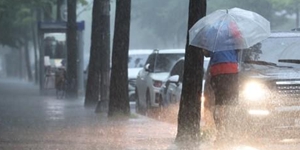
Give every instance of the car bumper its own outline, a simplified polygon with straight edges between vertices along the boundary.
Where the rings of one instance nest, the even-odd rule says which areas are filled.
[[[255,105],[240,105],[239,108],[242,112],[242,121],[249,122],[250,125],[259,128],[263,129],[266,131],[279,131],[277,132],[292,130],[299,130],[300,128],[300,105],[298,106],[282,106],[278,104],[267,105],[265,104],[257,104]]]
[[[159,107],[161,104],[161,88],[154,88],[153,90],[152,97],[153,95],[152,107]]]

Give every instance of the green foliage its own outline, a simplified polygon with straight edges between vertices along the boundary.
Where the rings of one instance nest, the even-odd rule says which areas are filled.
[[[208,0],[208,8],[209,12],[216,11],[214,10],[221,9],[226,9],[234,7],[238,7],[244,9],[245,9],[256,12],[264,17],[270,21],[272,29],[284,29],[282,30],[288,29],[285,27],[293,26],[286,20],[288,20],[287,15],[295,14],[296,12],[296,8],[300,6],[300,0],[247,0],[226,0],[228,1],[220,0]],[[277,13],[280,12],[279,14]]]
[[[185,38],[187,25],[188,1],[184,0],[152,0],[148,1],[144,0],[132,0],[132,20],[137,22],[140,27],[153,35],[153,37],[158,38],[168,44],[173,44],[181,41],[176,41],[176,37],[183,42]],[[286,30],[290,30],[294,23],[286,16],[288,15],[295,14],[296,7],[300,7],[300,0],[207,0],[207,13],[210,13],[218,9],[227,9],[237,7],[248,10],[256,12],[264,17],[270,21],[272,29]],[[278,12],[281,12],[281,15],[278,15]]]
[[[300,0],[266,0],[273,4],[274,9],[277,11],[282,11],[287,12],[282,15],[293,14],[294,14],[297,9],[297,6],[299,9],[300,5]]]
[[[226,0],[228,1],[220,0],[207,0],[208,10],[209,13],[218,9],[227,9],[231,8],[236,7],[248,10],[253,11],[261,15],[266,18],[271,19],[272,17],[272,4],[266,0],[258,0],[260,1],[254,0]]]
[[[29,37],[30,39],[31,34],[30,29],[32,22],[34,19],[31,14],[31,8],[37,6],[41,5],[42,6],[43,4],[51,2],[51,0],[48,1],[44,0],[16,0],[12,1],[8,0],[0,0],[0,8],[1,12],[0,19],[1,20],[0,25],[0,43],[3,45],[7,45],[13,47],[17,47],[21,46],[24,42],[24,40],[28,40]]]
[[[179,36],[185,38],[187,27],[186,28],[187,23],[188,5],[188,1],[182,0],[153,0],[149,1],[133,0],[132,3],[132,19],[139,22],[139,23],[142,28],[152,32],[157,37],[164,41],[164,42],[173,41]]]
[[[82,5],[83,6],[89,5],[87,4],[89,3],[85,0],[78,0],[78,3]]]
[[[13,47],[18,47],[22,45],[25,39],[26,40],[31,39],[31,27],[32,23],[36,23],[36,18],[34,18],[32,14],[32,10],[39,9],[44,10],[45,14],[50,14],[52,13],[48,11],[50,10],[51,12],[51,6],[55,6],[57,2],[57,0],[0,0],[0,43],[3,45],[7,45]],[[84,5],[88,4],[86,0],[78,0],[79,4]]]

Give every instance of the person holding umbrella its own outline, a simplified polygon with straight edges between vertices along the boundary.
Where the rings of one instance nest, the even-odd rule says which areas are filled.
[[[218,10],[197,21],[189,31],[189,44],[203,49],[204,55],[211,57],[210,66],[210,80],[215,99],[215,103],[214,118],[216,126],[218,132],[216,140],[217,143],[226,143],[233,139],[235,135],[233,130],[236,126],[234,109],[238,102],[238,90],[239,86],[238,81],[238,52],[241,50],[245,50],[270,36],[270,22],[258,14],[254,12],[249,11],[238,8],[233,8],[228,10]]]
[[[206,57],[210,57],[209,69],[210,81],[209,81],[212,88],[215,100],[215,109],[213,115],[215,123],[217,130],[217,136],[216,143],[221,143],[225,140],[233,140],[236,134],[232,134],[234,130],[229,130],[236,126],[230,117],[234,117],[234,108],[238,103],[238,86],[239,88],[238,79],[238,52],[241,50],[233,49],[232,50],[216,51],[212,52],[204,49],[203,52]],[[215,26],[220,26],[217,24],[224,24],[218,29],[221,31],[227,30],[221,28],[229,26],[232,30],[228,31],[233,33],[229,33],[236,38],[240,38],[237,36],[241,36],[235,25],[231,22],[218,22]],[[209,38],[219,31],[214,27],[211,27],[211,29],[207,30],[206,37]],[[224,41],[229,37],[221,35]],[[225,24],[230,23],[230,26]]]

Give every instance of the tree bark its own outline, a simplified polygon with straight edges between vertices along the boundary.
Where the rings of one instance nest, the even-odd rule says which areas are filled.
[[[104,27],[103,32],[103,49],[101,52],[100,65],[101,63],[100,86],[100,100],[98,103],[96,110],[96,112],[101,112],[102,110],[107,112],[108,108],[109,93],[110,73],[110,13],[110,2],[111,1],[107,0],[103,2],[105,6],[102,12],[104,15],[102,26]]]
[[[91,39],[92,43],[91,44],[89,64],[88,72],[88,76],[86,88],[85,106],[93,106],[98,103],[99,100],[100,90],[104,90],[100,84],[102,85],[100,77],[100,74],[103,74],[107,68],[109,71],[109,67],[105,68],[107,63],[109,66],[110,51],[110,38],[109,33],[110,35],[109,24],[110,21],[109,16],[109,0],[105,0],[97,1],[99,0],[94,0],[93,5],[93,11],[92,32]],[[106,88],[105,90],[107,91],[110,89]]]
[[[108,115],[113,116],[117,114],[122,114],[129,115],[130,111],[128,92],[128,57],[130,26],[130,18],[131,4],[131,0],[116,0],[116,12],[113,43],[112,62],[112,67],[110,85],[109,104],[109,108]]]
[[[296,5],[296,32],[298,27],[299,28],[300,27],[299,24],[300,17],[299,8],[300,4],[298,2]]]
[[[34,51],[34,70],[35,70],[34,74],[35,72],[34,77],[34,83],[37,84],[38,82],[38,73],[39,75],[38,69],[39,71],[38,66],[38,55],[37,50],[38,52],[37,47],[37,37],[36,24],[35,26],[36,21],[32,21],[31,25],[32,39]],[[31,9],[31,13],[32,17],[33,18],[37,20],[38,20],[37,16],[36,15],[36,11],[35,9]]]
[[[186,48],[183,81],[183,86],[178,117],[178,127],[176,139],[176,143],[184,144],[189,142],[191,144],[195,144],[194,146],[198,145],[200,141],[200,123],[201,113],[200,115],[201,107],[201,99],[200,101],[202,88],[203,68],[203,55],[200,49],[195,47],[189,46],[189,34],[187,34]],[[189,7],[188,30],[202,17],[206,15],[206,0],[189,0]]]
[[[21,47],[19,51],[19,57],[18,55],[19,59],[19,78],[23,80],[24,78],[24,76],[23,71],[24,73],[23,69],[23,65],[24,61],[23,62],[24,58],[23,60],[23,53],[24,55],[23,50]]]
[[[63,3],[63,1],[61,0],[57,0],[56,3],[57,8],[56,11],[56,21],[62,21],[61,14],[61,7]]]
[[[29,46],[28,42],[30,41],[26,40],[25,40],[24,44],[25,54],[26,71],[27,73],[28,81],[32,81],[32,77],[33,79],[32,74],[31,65],[30,61],[29,50]]]
[[[66,94],[68,98],[75,98],[75,100],[78,96],[77,77],[77,31],[76,12],[77,0],[67,0],[68,13],[67,30],[67,40],[66,38],[67,44],[67,75],[68,85]]]

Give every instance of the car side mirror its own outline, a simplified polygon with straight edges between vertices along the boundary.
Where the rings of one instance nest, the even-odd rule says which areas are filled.
[[[150,64],[149,63],[145,65],[144,69],[148,72],[152,72],[152,70],[150,68]]]
[[[172,83],[176,83],[176,85],[179,81],[179,75],[174,75],[168,78],[168,82]]]

